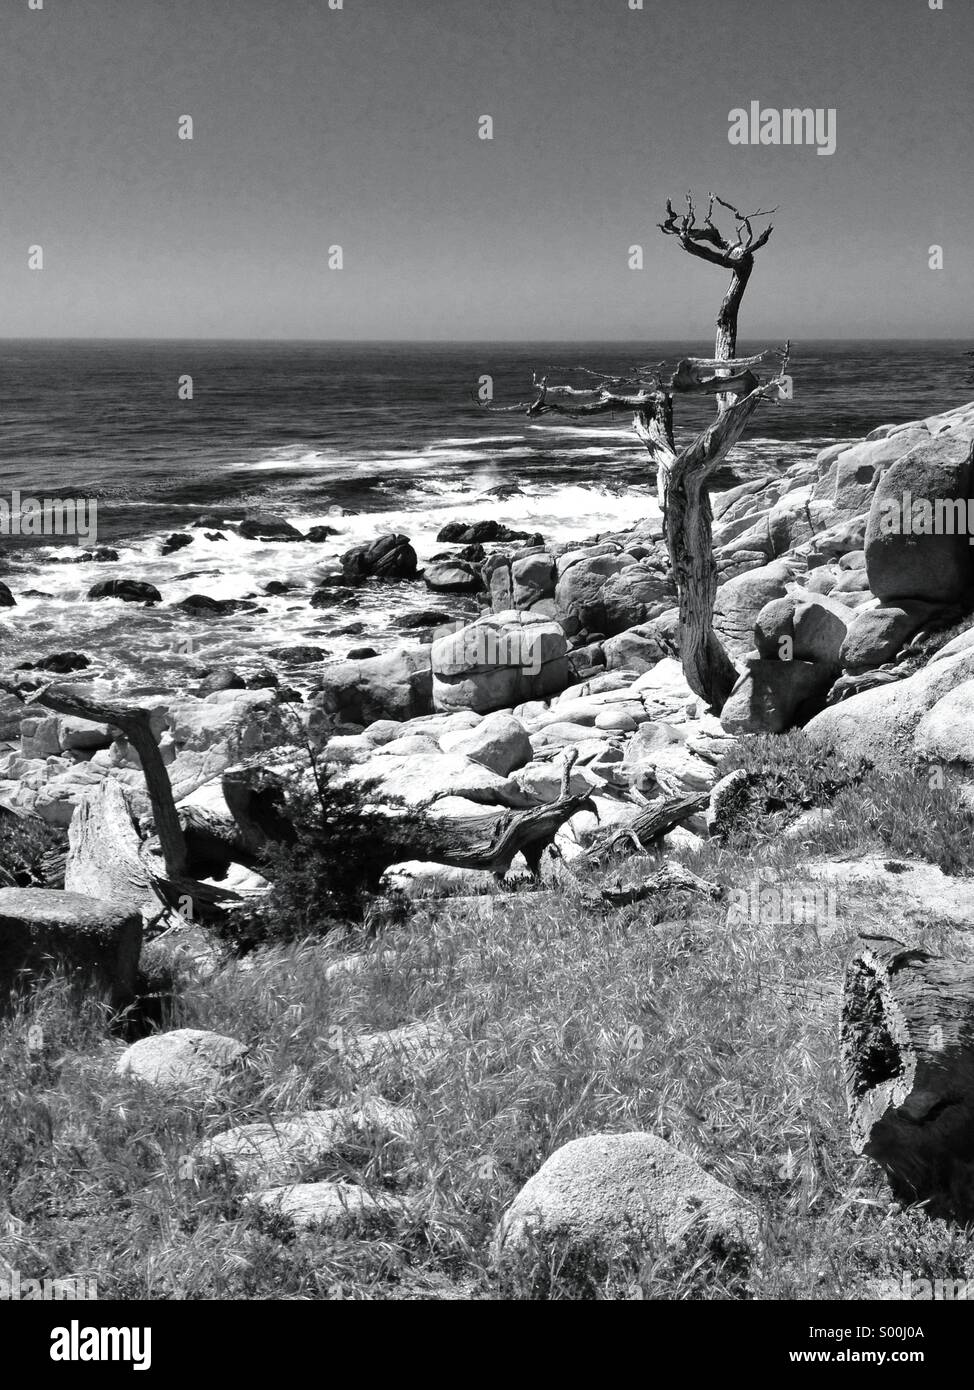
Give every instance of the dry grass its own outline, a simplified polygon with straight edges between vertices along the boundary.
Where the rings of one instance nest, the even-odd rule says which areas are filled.
[[[94,1276],[102,1298],[434,1299],[689,1298],[816,1299],[870,1297],[872,1280],[892,1277],[973,1278],[974,1262],[966,1233],[892,1205],[880,1174],[850,1152],[837,1060],[841,980],[858,932],[885,930],[884,904],[840,903],[836,928],[728,920],[726,905],[683,896],[599,916],[585,907],[562,869],[557,897],[522,895],[490,921],[469,905],[424,906],[376,943],[314,940],[259,949],[244,968],[232,961],[206,982],[179,981],[163,1022],[227,1032],[251,1046],[250,1068],[220,1101],[175,1103],[112,1074],[119,1050],[98,1000],[76,1005],[62,981],[51,982],[0,1026],[0,1210],[24,1223],[0,1239],[0,1254],[25,1277]],[[749,1272],[728,1267],[706,1251],[602,1250],[571,1260],[549,1249],[498,1272],[489,1248],[496,1222],[517,1191],[556,1147],[585,1133],[651,1129],[756,1204],[765,1246]],[[227,1177],[180,1178],[180,1161],[200,1139],[234,1124],[354,1100],[368,1088],[415,1110],[416,1141],[373,1148],[304,1176],[341,1176],[370,1188],[418,1194],[419,1208],[368,1239],[297,1233],[277,1220],[246,1211],[240,1189]],[[801,863],[761,822],[746,849],[709,844],[688,862],[728,887],[748,887],[760,868],[775,882],[795,886]],[[357,1071],[342,1051],[345,1039],[419,1019],[441,1023],[454,1042],[418,1073],[398,1059]],[[933,920],[915,930],[936,949],[965,952],[961,933]],[[326,979],[326,970],[352,944],[368,947],[364,970]],[[846,834],[883,836],[859,815]],[[835,830],[799,854],[827,853]],[[28,1047],[28,1029],[43,1028],[43,1050]],[[646,862],[630,861],[624,875],[642,878]],[[886,805],[902,806],[891,786]]]

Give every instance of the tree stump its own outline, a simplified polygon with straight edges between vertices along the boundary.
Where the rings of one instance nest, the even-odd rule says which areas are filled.
[[[974,1218],[974,965],[939,957],[887,937],[866,937],[864,949],[851,961],[846,974],[841,1043],[853,1149],[874,1159],[886,1171],[895,1196],[904,1202],[927,1202],[929,1214],[968,1220]]]

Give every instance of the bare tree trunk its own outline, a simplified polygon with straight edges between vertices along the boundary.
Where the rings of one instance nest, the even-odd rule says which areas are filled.
[[[850,963],[846,977],[841,1044],[853,1149],[871,1157],[885,1169],[896,1197],[908,1202],[927,1201],[931,1213],[969,1221],[974,1215],[974,967],[968,963],[941,958],[886,937],[869,937],[865,949]]]
[[[754,266],[753,254],[747,252],[735,265],[730,283],[720,306],[717,318],[714,357],[720,361],[736,358],[738,322],[738,313],[746,287]],[[723,411],[738,398],[730,392],[720,394],[717,398],[718,411]]]
[[[172,879],[186,876],[187,856],[185,840],[172,792],[170,780],[152,728],[150,712],[137,706],[122,706],[111,702],[90,700],[72,691],[60,691],[48,688],[34,693],[24,702],[42,704],[55,712],[97,723],[105,723],[119,728],[135,749],[139,757],[167,872]]]

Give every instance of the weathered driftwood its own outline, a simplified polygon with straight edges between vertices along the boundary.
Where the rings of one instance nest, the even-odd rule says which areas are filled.
[[[123,787],[115,779],[108,778],[85,795],[77,805],[68,830],[69,848],[65,870],[65,889],[140,909],[155,899],[152,877],[140,855],[141,839]]]
[[[13,693],[27,705],[40,704],[59,714],[117,727],[133,746],[139,757],[168,874],[178,877],[185,874],[187,865],[186,845],[176,808],[169,777],[152,727],[150,711],[139,706],[89,698],[73,689],[48,686],[26,695],[16,686],[4,682],[3,688]]]
[[[974,965],[936,956],[886,937],[866,937],[864,947],[848,966],[843,1005],[841,1046],[853,1149],[874,1159],[886,1171],[895,1195],[902,1201],[928,1203],[930,1212],[966,1221],[974,1218]]]
[[[720,897],[721,890],[718,884],[695,875],[678,863],[672,862],[664,865],[641,884],[625,889],[600,889],[598,895],[585,894],[586,898],[595,906],[621,907],[641,902],[659,893],[675,890],[680,890],[700,893],[712,898]]]
[[[523,810],[492,811],[470,818],[434,818],[423,814],[398,816],[395,836],[389,836],[390,853],[400,860],[419,859],[454,867],[484,870],[502,879],[520,851],[534,877],[538,877],[542,854],[561,826],[581,809],[595,810],[590,794],[570,795],[570,774],[578,753],[573,749],[566,758],[558,800],[551,803]],[[248,844],[264,846],[294,839],[295,827],[288,814],[286,799],[287,774],[281,769],[254,762],[227,770],[223,776],[223,793],[226,801]],[[376,801],[381,800],[381,789],[377,790]]]
[[[642,852],[655,841],[709,805],[709,793],[698,793],[666,798],[652,803],[643,810],[627,825],[611,828],[598,834],[586,850],[585,858],[590,861],[600,861],[626,847]]]
[[[491,872],[500,882],[510,868],[513,859],[520,851],[533,877],[539,877],[542,854],[564,823],[581,810],[596,811],[589,792],[570,795],[571,770],[577,758],[577,750],[573,749],[566,757],[562,772],[562,782],[558,799],[545,805],[524,810],[497,813],[462,820],[426,819],[421,836],[412,844],[416,856],[453,867],[479,869]]]

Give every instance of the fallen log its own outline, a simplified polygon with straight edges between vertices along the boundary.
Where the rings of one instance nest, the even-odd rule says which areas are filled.
[[[894,1195],[903,1202],[926,1202],[930,1213],[966,1221],[974,1218],[974,965],[937,956],[887,937],[864,937],[865,946],[847,967],[842,1018],[841,1049],[853,1149],[874,1159],[887,1173]]]
[[[561,825],[583,809],[596,814],[596,808],[589,793],[570,795],[571,770],[577,758],[577,749],[567,755],[563,766],[560,792],[557,800],[542,806],[461,820],[425,820],[421,837],[409,838],[413,856],[454,867],[478,869],[491,872],[499,882],[503,880],[516,854],[521,853],[533,877],[539,878],[542,853],[553,841]]]
[[[586,900],[593,906],[606,906],[616,908],[641,902],[659,893],[675,890],[680,890],[700,893],[714,899],[719,897],[722,890],[718,884],[695,875],[680,863],[666,863],[643,883],[626,889],[601,889],[597,895],[585,894]]]
[[[663,798],[650,804],[627,825],[612,828],[598,834],[585,852],[584,858],[590,862],[601,861],[620,851],[624,844],[642,853],[648,846],[695,814],[709,806],[710,793],[695,793],[681,796]]]
[[[71,688],[42,687],[25,696],[23,689],[9,682],[1,682],[0,688],[12,693],[26,705],[41,704],[57,713],[115,727],[123,733],[138,754],[152,808],[155,825],[166,863],[167,872],[176,877],[185,874],[187,861],[186,845],[176,809],[169,777],[151,723],[151,711],[136,705],[124,705],[108,700],[95,700]]]

